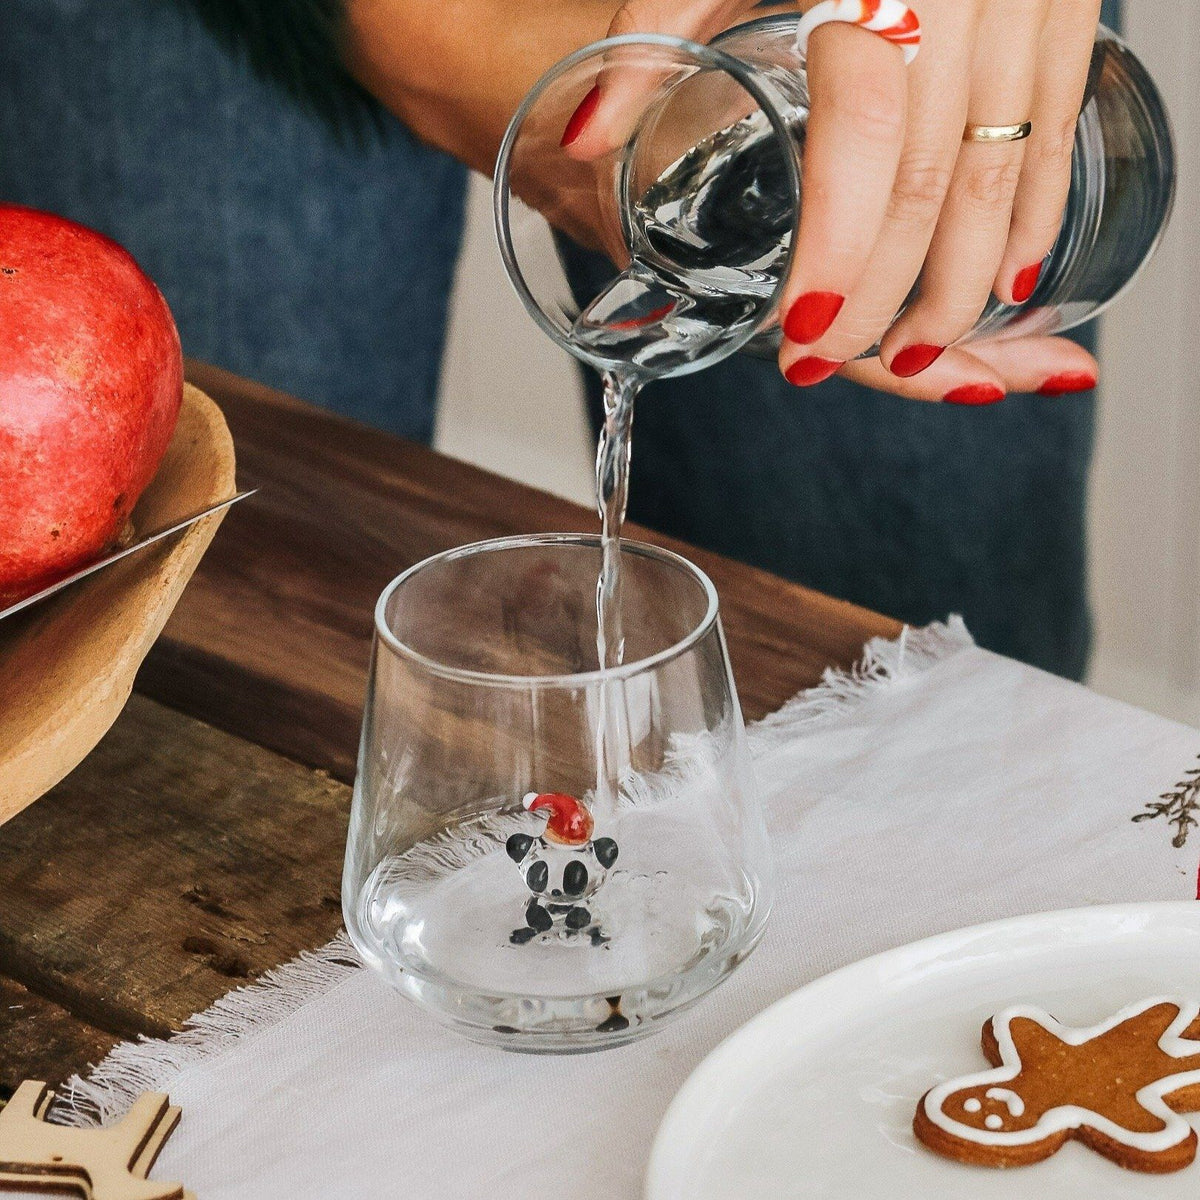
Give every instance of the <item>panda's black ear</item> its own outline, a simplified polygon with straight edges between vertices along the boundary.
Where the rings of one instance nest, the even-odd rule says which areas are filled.
[[[593,843],[593,849],[597,859],[603,867],[607,869],[616,861],[619,851],[617,844],[612,838],[597,838]]]
[[[520,833],[515,833],[506,840],[506,852],[513,861],[519,863],[524,859],[533,841],[531,836]]]

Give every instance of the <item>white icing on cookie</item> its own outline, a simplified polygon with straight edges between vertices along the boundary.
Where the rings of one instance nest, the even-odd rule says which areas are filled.
[[[1023,1115],[1025,1108],[1025,1102],[1017,1093],[1009,1089],[997,1087],[991,1087],[985,1093],[986,1098],[1004,1102],[1012,1116],[1017,1117]],[[968,1104],[964,1104],[965,1109]],[[969,1111],[979,1111],[975,1109]]]
[[[982,1107],[981,1101],[975,1097],[970,1097],[964,1102],[963,1107],[965,1111],[972,1113],[977,1113],[981,1111]]]
[[[1168,1076],[1146,1085],[1135,1094],[1143,1109],[1162,1120],[1164,1128],[1154,1132],[1129,1131],[1105,1116],[1081,1106],[1067,1104],[1051,1108],[1029,1129],[1006,1131],[993,1127],[993,1113],[984,1122],[990,1127],[983,1130],[956,1120],[943,1112],[943,1104],[952,1094],[971,1088],[998,1085],[984,1093],[991,1098],[993,1091],[1016,1095],[1002,1086],[1019,1076],[1022,1064],[1011,1035],[1010,1024],[1016,1017],[1030,1019],[1067,1045],[1078,1046],[1161,1004],[1176,1006],[1179,1013],[1159,1040],[1159,1049],[1172,1058],[1200,1055],[1200,1041],[1183,1039],[1182,1033],[1200,1014],[1200,1002],[1167,997],[1159,997],[1132,1004],[1097,1025],[1077,1029],[1061,1024],[1042,1009],[1024,1005],[1011,1007],[993,1017],[992,1025],[1001,1057],[1001,1066],[948,1081],[930,1090],[924,1098],[924,1113],[931,1123],[951,1136],[987,1147],[1013,1147],[1040,1141],[1055,1133],[1087,1125],[1133,1150],[1154,1153],[1172,1149],[1192,1135],[1192,1125],[1166,1105],[1163,1096],[1200,1083],[1200,1068]],[[1017,1097],[1022,1106],[1018,1112],[1008,1099],[1010,1112],[1016,1117],[1024,1112],[1024,1103]],[[968,1098],[962,1108],[975,1113],[980,1108],[968,1107],[975,1098]]]
[[[1003,1120],[998,1114],[989,1114],[985,1119],[985,1124],[988,1129],[999,1129],[1003,1127]]]

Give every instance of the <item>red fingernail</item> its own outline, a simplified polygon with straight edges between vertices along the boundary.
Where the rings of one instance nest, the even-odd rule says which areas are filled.
[[[1015,303],[1023,303],[1031,297],[1037,285],[1042,268],[1042,263],[1038,262],[1019,271],[1015,277],[1012,288],[1013,299]]]
[[[608,325],[609,330],[628,331],[637,330],[661,320],[672,312],[676,306],[677,301],[671,301],[640,316],[627,319],[622,321],[613,322]]]
[[[891,373],[900,378],[908,378],[916,375],[928,368],[944,353],[944,347],[928,344],[916,344],[903,349],[893,357],[890,369]]]
[[[992,404],[1004,399],[1006,394],[1002,389],[989,383],[963,385],[952,390],[944,395],[943,400],[948,403],[959,405],[979,406]]]
[[[826,380],[834,374],[844,365],[843,361],[827,359],[817,356],[807,356],[797,360],[785,370],[785,377],[789,383],[799,387],[811,386]]]
[[[845,297],[840,293],[815,291],[803,294],[793,303],[785,319],[783,328],[786,339],[801,345],[811,344],[819,339],[831,326],[845,302]]]
[[[1047,396],[1056,396],[1065,394],[1090,390],[1096,386],[1098,380],[1093,373],[1085,371],[1070,371],[1057,374],[1047,379],[1038,390],[1039,394]]]
[[[594,113],[600,101],[600,89],[597,83],[584,97],[575,110],[566,125],[559,146],[565,148],[576,140],[581,134]]]

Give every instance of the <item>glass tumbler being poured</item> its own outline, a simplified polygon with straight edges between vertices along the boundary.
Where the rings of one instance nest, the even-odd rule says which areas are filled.
[[[509,126],[498,160],[494,197],[498,240],[509,276],[531,315],[555,341],[595,368],[648,379],[698,370],[742,348],[772,356],[780,341],[777,311],[803,195],[802,158],[809,107],[805,63],[794,45],[798,15],[753,20],[718,37],[707,47],[664,36],[632,35],[594,44],[557,63],[531,90]],[[1169,122],[1160,95],[1143,66],[1117,36],[1100,26],[1074,146],[1071,187],[1062,227],[1030,299],[1018,306],[992,299],[965,340],[1063,332],[1098,314],[1123,290],[1155,249],[1168,220],[1174,193],[1175,159]],[[619,76],[624,90],[641,99],[625,140],[594,161],[579,162],[559,143],[570,115],[592,88]],[[576,296],[545,265],[546,223],[606,253],[612,272],[588,295]]]

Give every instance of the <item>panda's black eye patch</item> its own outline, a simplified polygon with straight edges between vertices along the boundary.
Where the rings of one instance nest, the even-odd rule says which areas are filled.
[[[593,849],[598,861],[606,869],[612,866],[618,855],[618,845],[613,839],[605,837],[596,839],[593,844]]]
[[[582,894],[587,886],[588,880],[588,874],[586,866],[580,861],[571,861],[565,868],[563,874],[563,889],[566,894],[578,896]]]
[[[539,893],[545,890],[549,876],[549,869],[546,861],[537,861],[531,865],[526,875],[526,883],[533,892]]]
[[[529,850],[533,840],[528,834],[514,833],[507,839],[505,846],[508,856],[515,862],[521,862]]]

